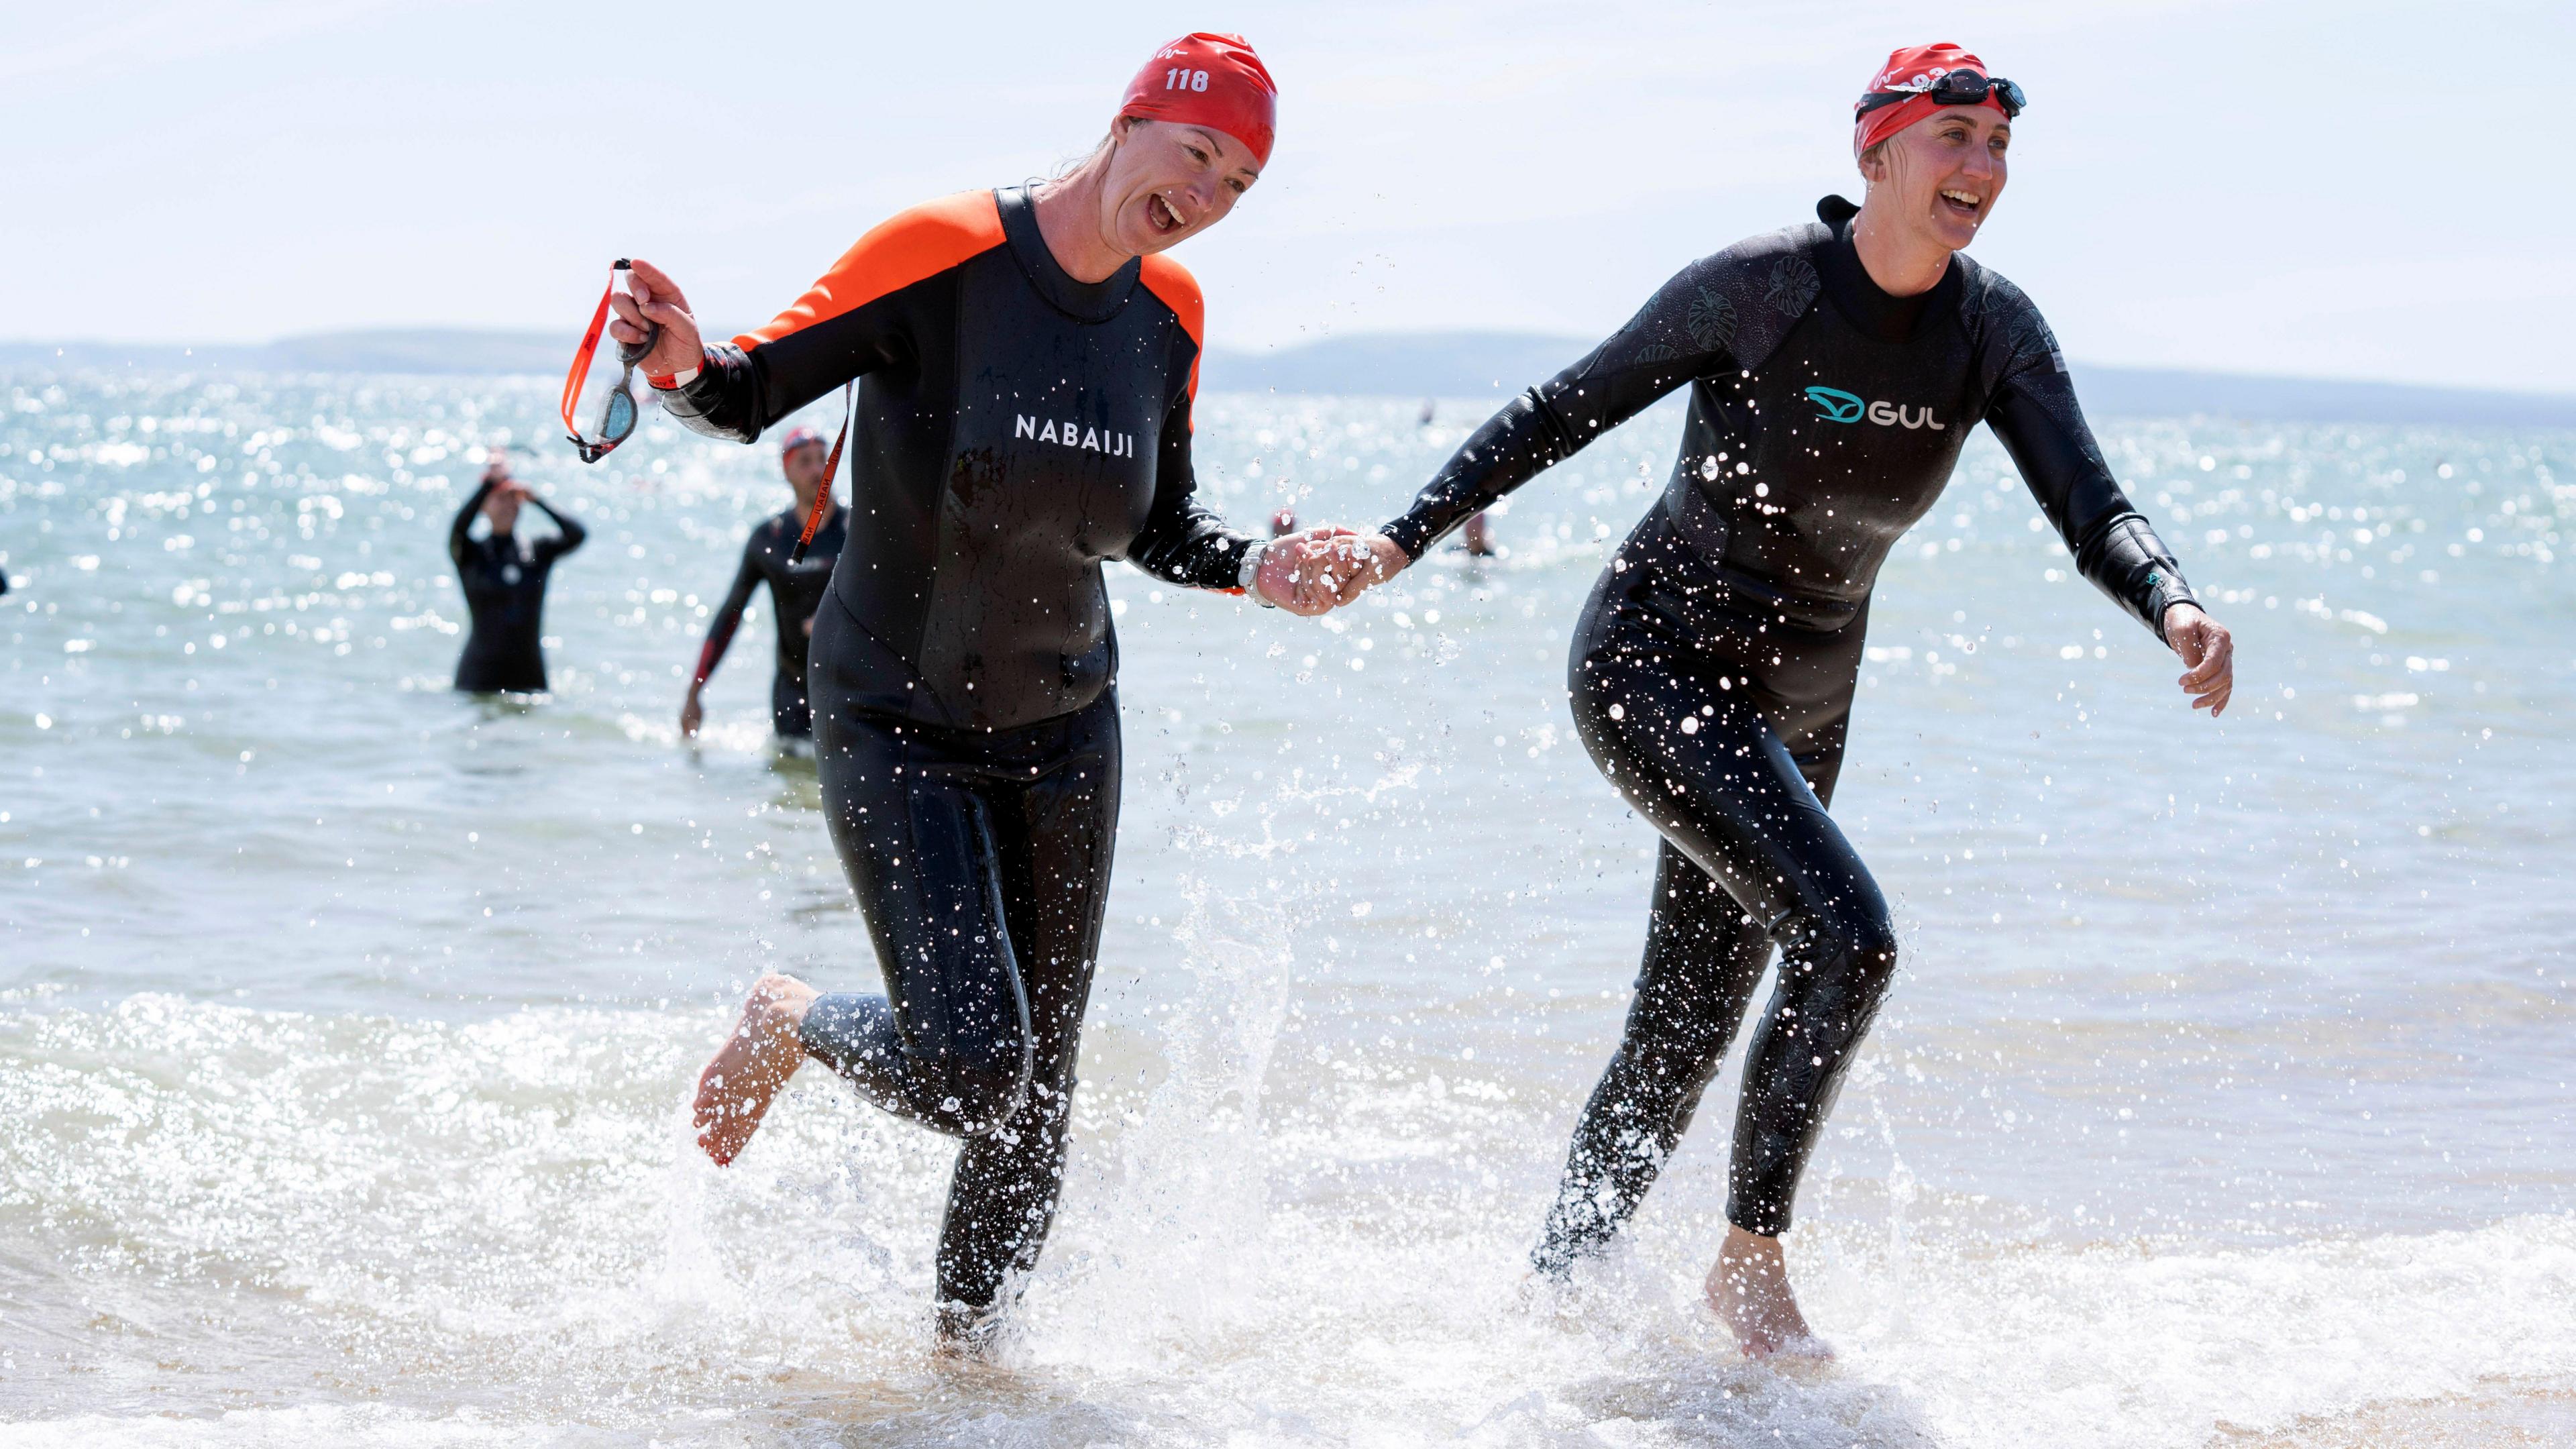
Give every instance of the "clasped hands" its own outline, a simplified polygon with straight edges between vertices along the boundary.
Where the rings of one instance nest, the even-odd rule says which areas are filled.
[[[1252,585],[1263,600],[1299,616],[1318,616],[1353,602],[1370,587],[1389,580],[1412,561],[1397,545],[1379,533],[1360,534],[1351,528],[1326,525],[1274,538],[1266,545]]]

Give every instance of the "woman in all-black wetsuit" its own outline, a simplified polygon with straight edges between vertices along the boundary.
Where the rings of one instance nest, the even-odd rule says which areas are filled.
[[[509,476],[506,461],[496,460],[488,467],[477,491],[467,500],[450,525],[449,552],[461,580],[471,620],[469,636],[457,665],[454,688],[471,692],[542,692],[549,688],[541,644],[543,598],[553,565],[582,546],[587,532],[576,520],[557,512]],[[514,533],[521,503],[533,504],[558,526],[558,535],[527,544]],[[487,514],[492,531],[480,540],[469,535],[477,511]]]
[[[817,490],[828,490],[826,440],[813,429],[800,427],[791,431],[781,447],[781,465],[797,498],[794,506],[758,524],[750,533],[733,585],[715,613],[684,703],[680,724],[684,735],[695,736],[702,720],[701,691],[726,652],[756,588],[768,585],[776,627],[776,665],[771,688],[773,729],[780,739],[809,739],[813,732],[807,685],[810,640],[846,535],[845,514],[831,499],[817,499]],[[808,512],[819,500],[827,512],[802,558],[793,558]]]
[[[857,378],[848,534],[813,638],[810,681],[827,822],[875,944],[886,993],[819,995],[788,977],[763,978],[730,1039],[702,1074],[696,1109],[701,1144],[719,1164],[741,1151],[778,1086],[806,1054],[827,1063],[884,1108],[962,1140],[936,1259],[941,1327],[951,1338],[979,1336],[1037,1258],[1057,1200],[1079,1033],[1102,925],[1120,787],[1116,654],[1100,563],[1121,558],[1172,584],[1255,594],[1309,613],[1335,601],[1290,574],[1321,542],[1301,537],[1257,547],[1227,530],[1194,490],[1190,437],[1202,315],[1197,284],[1161,251],[1219,220],[1256,177],[1270,147],[1272,88],[1256,57],[1236,38],[1195,35],[1162,49],[1137,78],[1105,143],[1058,183],[956,195],[910,209],[868,233],[796,304],[763,329],[702,351],[684,301],[659,270],[635,263],[641,305],[618,298],[620,338],[640,340],[639,313],[663,328],[646,366],[670,414],[701,433],[746,440],[791,411]]]
[[[1710,1298],[1752,1353],[1805,1337],[1778,1255],[1802,1167],[1897,964],[1887,900],[1827,810],[1840,765],[1872,585],[1894,540],[1934,504],[1973,425],[1991,424],[2086,577],[2185,658],[2196,704],[2222,709],[2231,680],[2227,634],[2198,608],[2172,557],[2114,481],[2084,421],[2051,332],[2022,292],[1961,254],[2004,184],[2005,96],[1966,105],[1908,93],[1939,71],[1984,71],[1955,46],[1899,51],[1873,86],[1855,146],[1870,184],[1865,207],[1828,197],[1815,223],[1747,240],[1685,268],[1610,340],[1488,421],[1373,544],[1389,573],[1501,496],[1680,386],[1692,390],[1680,455],[1665,495],[1614,553],[1577,624],[1568,677],[1578,731],[1603,772],[1663,837],[1643,964],[1621,1045],[1582,1114],[1535,1264],[1552,1276],[1605,1245],[1658,1174],[1720,1063],[1775,944],[1783,965],[1748,1052],[1731,1158],[1728,1249],[1710,1279]]]

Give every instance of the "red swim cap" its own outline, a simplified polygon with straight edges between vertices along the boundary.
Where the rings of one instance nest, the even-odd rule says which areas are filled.
[[[1953,70],[1964,69],[1991,76],[1980,58],[1948,41],[1903,48],[1893,51],[1866,89],[1872,93],[1925,89],[1939,77]],[[1927,94],[1857,115],[1854,142],[1855,155],[1944,108]],[[1990,91],[1982,104],[2003,111],[2002,102]]]
[[[1251,149],[1256,165],[1266,164],[1274,140],[1276,85],[1246,40],[1234,35],[1200,32],[1179,38],[1158,49],[1129,85],[1118,115],[1203,125],[1239,140]]]

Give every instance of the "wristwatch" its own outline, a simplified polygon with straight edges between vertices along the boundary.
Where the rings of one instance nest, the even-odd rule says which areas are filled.
[[[1268,545],[1267,541],[1255,541],[1248,545],[1239,568],[1238,585],[1263,608],[1277,608],[1277,604],[1262,595],[1257,586],[1258,573]]]

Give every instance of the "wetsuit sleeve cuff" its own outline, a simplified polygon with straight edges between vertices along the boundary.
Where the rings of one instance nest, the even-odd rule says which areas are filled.
[[[1409,513],[1383,525],[1380,534],[1393,542],[1412,561],[1419,561],[1431,542],[1428,526],[1413,514]]]
[[[2196,593],[2187,582],[2172,572],[2159,570],[2158,575],[2149,580],[2153,591],[2151,625],[2159,640],[2170,643],[2166,633],[2165,619],[2171,608],[2181,603],[2204,608]]]

